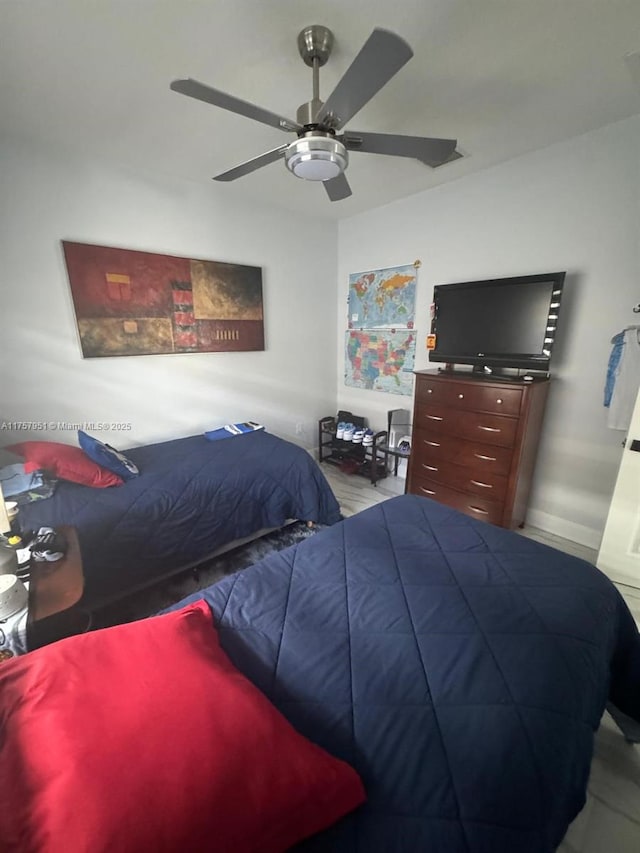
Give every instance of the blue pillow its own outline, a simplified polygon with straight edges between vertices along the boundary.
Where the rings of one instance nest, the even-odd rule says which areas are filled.
[[[80,446],[90,459],[125,480],[129,480],[139,475],[139,471],[136,465],[124,455],[109,445],[104,443],[80,430],[78,430],[78,439]]]

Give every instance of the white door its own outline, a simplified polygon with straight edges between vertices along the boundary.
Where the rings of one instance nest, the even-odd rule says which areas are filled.
[[[596,565],[614,581],[640,588],[640,392],[635,405],[611,504]]]

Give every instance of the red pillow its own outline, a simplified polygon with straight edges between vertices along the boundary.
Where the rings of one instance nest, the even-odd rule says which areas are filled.
[[[207,603],[200,601],[175,612],[66,639],[0,665],[0,849],[5,853],[82,853],[215,850],[233,853],[277,853],[331,824],[364,801],[364,792],[357,772],[306,739],[293,728],[258,689],[234,667],[220,645]]]
[[[25,459],[25,474],[40,469],[48,470],[55,477],[83,485],[100,488],[105,487],[122,485],[123,481],[120,477],[89,459],[83,451],[79,448],[57,442],[39,441],[28,441],[5,448]]]

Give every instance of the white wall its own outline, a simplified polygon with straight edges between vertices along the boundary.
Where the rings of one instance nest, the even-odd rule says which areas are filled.
[[[111,435],[110,442],[121,447],[192,434],[229,422],[250,419],[264,423],[270,431],[311,447],[316,443],[317,419],[335,409],[335,328],[337,231],[335,224],[234,201],[233,192],[224,194],[213,184],[187,184],[152,175],[135,175],[77,157],[16,145],[3,145],[0,178],[0,270],[0,323],[1,359],[0,446],[39,436],[76,445],[76,430],[35,432],[5,428],[10,421],[115,421],[132,423],[131,432]],[[62,239],[184,256],[262,266],[266,352],[188,354],[82,359],[61,245]],[[106,432],[93,432],[100,439],[110,438]]]
[[[35,434],[1,428],[8,421],[123,421],[133,425],[121,447],[189,434],[230,421],[256,418],[276,433],[314,447],[317,418],[343,407],[367,416],[374,427],[384,427],[388,408],[411,406],[410,398],[344,387],[344,341],[348,273],[422,259],[418,286],[417,369],[429,367],[424,344],[433,285],[440,282],[566,269],[568,278],[553,366],[554,384],[549,402],[528,518],[529,523],[597,548],[620,460],[623,434],[606,429],[602,396],[611,336],[640,318],[631,310],[640,300],[640,118],[634,118],[512,161],[335,225],[266,207],[248,206],[213,185],[179,183],[161,176],[133,174],[50,150],[3,144],[0,174],[0,256],[2,260],[0,316],[0,447]],[[64,239],[257,265],[263,267],[266,351],[259,353],[219,353],[82,360],[60,242]],[[45,433],[46,437],[75,443],[75,431]],[[295,423],[304,423],[304,434],[295,435]]]
[[[548,405],[528,517],[528,523],[596,548],[601,537],[621,455],[622,433],[607,429],[602,399],[611,336],[624,327],[640,320],[631,310],[640,300],[640,118],[636,117],[520,158],[339,223],[338,361],[337,372],[339,407],[367,416],[375,429],[386,426],[386,410],[411,403],[408,397],[350,388],[344,385],[344,336],[349,273],[420,260],[417,306],[417,369],[429,368],[425,340],[429,327],[429,308],[435,283],[563,270],[568,272],[552,369],[554,380]]]

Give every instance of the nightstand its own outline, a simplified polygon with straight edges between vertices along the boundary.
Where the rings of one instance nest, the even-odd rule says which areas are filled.
[[[86,631],[90,625],[91,618],[89,613],[77,605],[83,595],[84,579],[80,549],[76,529],[70,526],[60,526],[56,529],[65,536],[67,543],[67,551],[63,558],[54,562],[41,562],[31,561],[29,584],[29,606],[27,622],[27,647],[29,651],[63,638]]]

